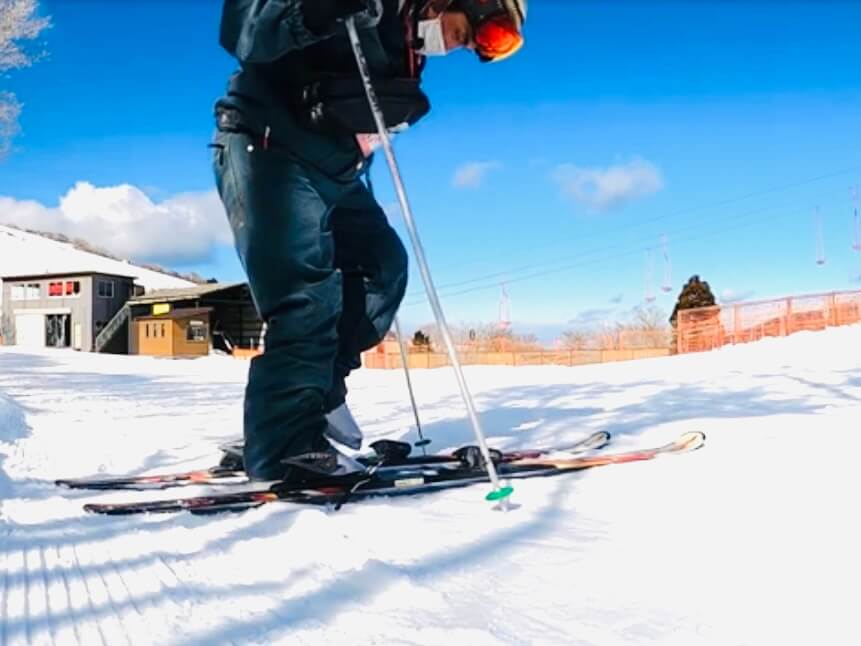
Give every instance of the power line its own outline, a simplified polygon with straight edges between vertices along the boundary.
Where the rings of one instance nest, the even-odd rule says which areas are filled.
[[[803,186],[853,173],[861,170],[861,166],[852,167],[778,185],[719,201],[685,208],[638,221],[636,224],[627,227],[627,231],[631,232],[639,230],[649,225],[665,221],[669,219],[739,203],[752,198],[786,191]],[[465,280],[438,285],[440,290],[466,285],[485,280],[500,278],[510,272],[517,272],[548,265],[546,261],[539,264],[533,263]],[[588,234],[578,238],[579,242],[600,237],[600,234]],[[544,245],[533,247],[533,252],[545,249],[556,244],[551,245]],[[421,289],[407,294],[407,298],[420,296]],[[568,258],[561,258],[552,262],[565,262]]]
[[[731,228],[725,226],[704,232],[700,230],[700,223],[696,223],[690,227],[686,227],[680,230],[695,228],[701,232],[695,235],[681,236],[677,235],[679,230],[672,231],[674,240],[684,242],[723,235],[728,231],[740,229],[776,219],[782,216],[797,215],[805,211],[799,209],[787,212],[781,207],[768,207],[770,208],[745,212],[735,216],[730,216],[723,218],[722,222],[743,219],[747,221]],[[628,248],[618,253],[610,253],[594,260],[583,261],[582,257],[573,262],[569,258],[567,263],[559,267],[542,269],[525,275],[513,276],[511,272],[506,272],[507,277],[506,284],[522,282],[549,275],[566,272],[575,269],[597,265],[625,258],[658,248],[656,245],[632,249]],[[498,283],[493,283],[460,290],[444,292],[444,297],[453,297],[498,288]],[[410,307],[424,304],[424,298],[403,303],[402,307]],[[780,211],[771,217],[754,219],[750,217],[772,211]],[[613,245],[604,249],[606,251],[621,248],[625,245]],[[599,253],[603,250],[592,250],[588,255]]]

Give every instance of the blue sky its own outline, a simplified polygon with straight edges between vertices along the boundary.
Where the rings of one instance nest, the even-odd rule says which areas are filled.
[[[430,61],[424,81],[434,107],[430,116],[396,141],[396,149],[424,244],[449,322],[493,322],[497,317],[502,282],[506,282],[515,329],[526,331],[618,318],[642,301],[650,286],[667,315],[683,282],[693,273],[705,278],[722,301],[861,288],[861,253],[853,250],[852,186],[861,184],[861,68],[857,65],[861,2],[591,2],[532,0],[526,30],[527,44],[516,57],[497,65],[482,65],[466,52]],[[235,65],[216,43],[221,2],[214,0],[41,0],[54,25],[40,40],[49,55],[35,66],[0,78],[25,106],[12,153],[0,162],[0,220],[76,232],[118,252],[227,280],[242,279],[213,189],[207,146],[212,131],[211,108]],[[415,269],[402,312],[405,325],[414,326],[432,319]],[[383,157],[374,168],[374,187],[406,242]],[[826,264],[816,265],[817,231],[822,231]],[[672,269],[670,294],[660,291],[668,266]]]

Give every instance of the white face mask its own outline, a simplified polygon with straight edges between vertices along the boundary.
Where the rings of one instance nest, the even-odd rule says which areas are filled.
[[[421,20],[418,24],[418,38],[422,40],[424,46],[417,52],[427,56],[442,56],[448,53],[446,48],[441,17],[429,20]]]

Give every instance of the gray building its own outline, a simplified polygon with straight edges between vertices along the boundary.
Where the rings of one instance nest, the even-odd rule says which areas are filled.
[[[5,344],[35,347],[69,347],[89,352],[94,349],[95,339],[99,332],[123,307],[130,298],[141,292],[143,288],[134,285],[134,277],[96,272],[77,272],[73,273],[2,277],[3,311],[0,321],[0,333]]]

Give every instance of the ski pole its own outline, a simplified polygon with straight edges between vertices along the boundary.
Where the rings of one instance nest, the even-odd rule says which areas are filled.
[[[457,354],[453,341],[446,322],[417,231],[398,166],[372,81],[368,64],[363,52],[354,17],[350,16],[345,22],[352,48],[363,83],[370,108],[390,171],[401,210],[412,245],[430,304],[447,350],[472,427],[484,460],[493,489],[485,498],[504,502],[514,489],[509,486],[502,487],[488,448]]]
[[[424,456],[426,454],[425,448],[431,441],[424,438],[422,430],[415,398],[411,382],[410,373],[408,363],[408,357],[398,317],[396,316],[394,320],[395,329],[402,362],[405,374],[407,386],[416,423],[417,430],[420,440],[416,445],[421,447]]]
[[[422,430],[417,406],[411,382],[409,369],[407,352],[398,317],[396,315],[394,319],[394,323],[397,340],[412,408],[420,441],[414,443],[415,446],[421,447],[423,455],[427,455],[425,448],[432,440],[424,438]],[[368,158],[364,173],[366,186],[373,197],[374,194],[373,186],[370,172],[373,160],[373,156]]]

